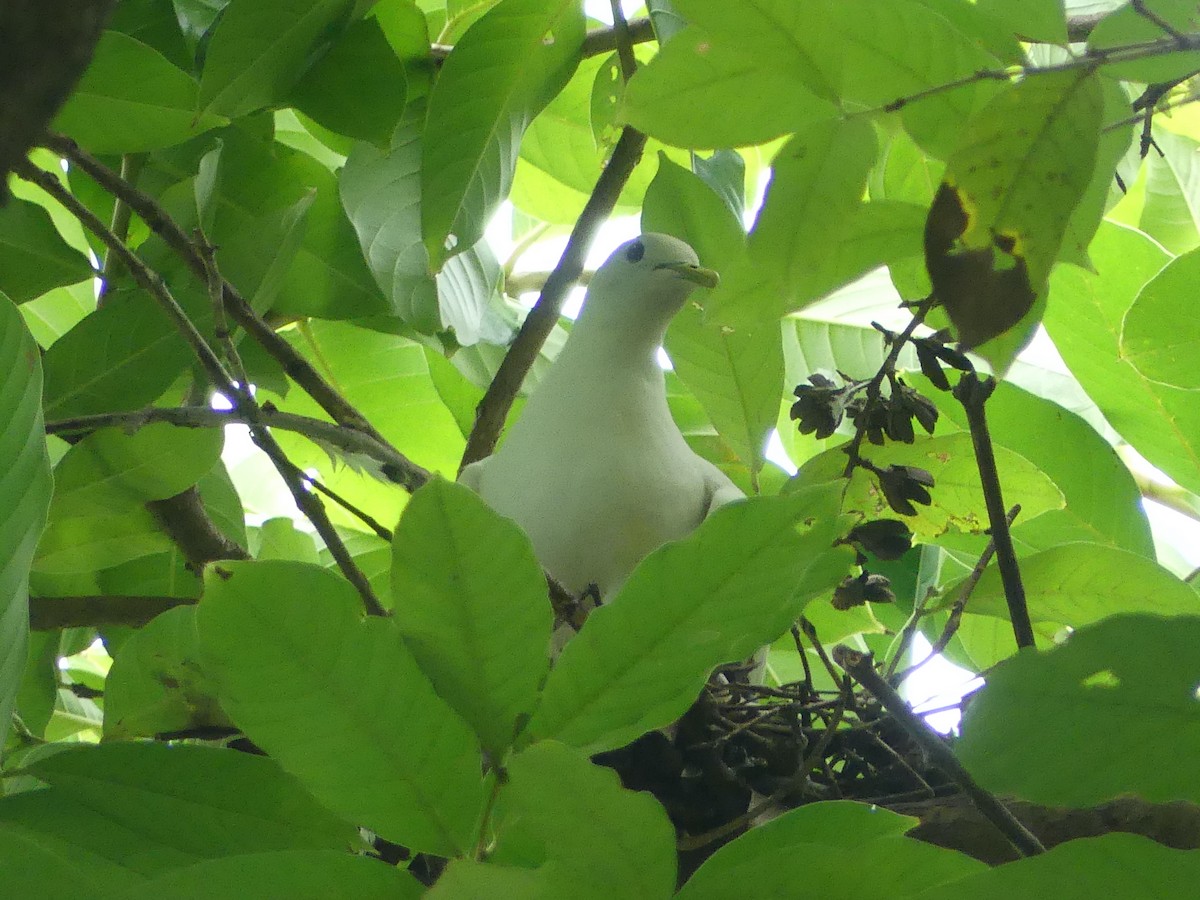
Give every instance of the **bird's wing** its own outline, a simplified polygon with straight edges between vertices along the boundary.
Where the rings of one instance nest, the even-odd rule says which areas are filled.
[[[483,468],[488,461],[488,457],[468,465],[460,472],[457,479],[458,483],[463,484],[478,494],[481,490],[481,484]]]

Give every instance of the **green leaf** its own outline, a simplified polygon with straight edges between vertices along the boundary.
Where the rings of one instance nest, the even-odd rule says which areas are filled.
[[[931,542],[948,533],[982,533],[989,525],[971,439],[965,432],[942,436],[917,436],[913,444],[889,443],[882,447],[864,444],[861,455],[883,469],[891,465],[915,466],[931,473],[936,483],[930,490],[932,504],[916,506],[917,516],[905,516],[904,521],[918,538]],[[1022,518],[1034,519],[1042,513],[1063,507],[1063,495],[1048,476],[1023,457],[1003,447],[995,447],[995,453],[1006,504],[1022,505]],[[875,475],[857,466],[845,493],[844,510],[858,513],[866,520],[896,517],[879,490]],[[802,487],[840,481],[846,464],[846,456],[841,446],[822,452],[802,466],[792,483]]]
[[[69,450],[55,468],[55,494],[51,518],[128,510],[147,501],[165,499],[180,493],[195,484],[217,464],[225,437],[221,429],[195,429],[178,427],[164,423],[151,423],[131,433],[117,428],[109,428],[90,433]]]
[[[45,356],[45,410],[48,420],[135,408],[151,403],[166,391],[192,358],[190,350],[165,316],[147,295],[140,292],[123,292],[110,297],[103,307],[88,315],[50,347]]]
[[[506,767],[508,779],[497,798],[494,820],[497,841],[488,861],[500,866],[538,868],[545,877],[546,896],[604,899],[614,897],[662,898],[672,897],[676,876],[674,829],[661,805],[649,794],[624,789],[615,771],[594,765],[577,751],[554,742],[539,742],[518,753]]]
[[[355,146],[339,176],[341,199],[347,214],[356,231],[364,255],[377,283],[389,300],[391,311],[420,332],[434,334],[443,327],[438,306],[436,285],[430,272],[429,258],[421,236],[421,134],[415,122],[406,120],[395,133],[390,150],[385,152],[363,142]]]
[[[1079,541],[1103,543],[1153,559],[1156,552],[1136,481],[1111,446],[1086,421],[1056,403],[1034,395],[1009,383],[1001,383],[988,402],[987,419],[996,443],[1019,454],[1043,471],[1063,493],[1066,505],[1061,509],[1052,509],[1029,521],[1022,510],[1011,533],[1018,546],[1046,549],[1057,544]],[[946,433],[947,427],[968,430],[963,406],[946,394],[937,392],[928,381],[916,375],[905,378],[915,387],[938,403],[940,414],[938,432]]]
[[[0,507],[5,510],[0,536],[0,743],[7,733],[15,696],[23,678],[28,640],[28,576],[37,543],[46,520],[53,485],[41,411],[42,374],[39,353],[16,308],[0,294],[0,370],[6,374],[0,381],[0,420],[6,424],[0,431]]]
[[[1053,896],[1062,900],[1092,900],[1098,896],[1118,900],[1154,900],[1177,893],[1179,885],[1193,883],[1200,875],[1200,861],[1194,852],[1172,849],[1140,835],[1115,832],[1092,838],[1078,838],[1050,848],[1046,853],[1010,862],[934,888],[920,896],[921,900],[956,900],[968,896],[976,900],[1009,900],[1016,897]]]
[[[772,322],[734,329],[705,321],[702,309],[707,292],[701,292],[672,322],[665,344],[676,371],[702,405],[717,430],[755,477],[762,468],[767,437],[776,419],[782,385],[782,351],[778,326]],[[744,255],[742,226],[726,203],[699,178],[660,154],[658,174],[647,192],[642,218],[643,232],[667,232],[691,244],[706,266],[722,269]]]
[[[55,288],[90,279],[94,273],[86,257],[65,243],[45,209],[35,204],[10,198],[0,213],[0,290],[14,303],[20,304],[38,297]]]
[[[65,287],[54,289],[22,305],[19,310],[39,347],[48,347],[95,309],[95,288],[90,280]]]
[[[673,146],[702,149],[760,144],[794,131],[805,130],[815,123],[836,118],[836,105],[814,94],[799,81],[792,67],[772,64],[745,49],[756,44],[714,42],[700,29],[688,26],[667,43],[648,65],[638,70],[625,92],[618,115],[636,128]],[[697,108],[709,111],[712,115],[697,115]]]
[[[971,12],[958,12],[954,21],[919,0],[878,0],[850,7],[838,0],[817,0],[798,8],[789,0],[752,0],[734,5],[714,0],[676,0],[677,11],[707,37],[718,53],[740,53],[763,81],[741,80],[739,94],[716,90],[708,103],[689,106],[695,119],[715,124],[736,114],[732,107],[747,104],[751,110],[762,109],[755,97],[777,97],[786,92],[778,86],[783,79],[825,100],[855,108],[876,108],[931,87],[950,83],[995,66],[996,60],[984,47],[990,42],[981,40],[982,24]],[[960,125],[996,93],[996,85],[974,81],[955,90],[942,92],[905,107],[901,115],[905,126],[921,144],[941,156],[957,138]],[[732,65],[719,59],[717,73],[729,71]],[[799,123],[785,123],[774,133],[789,131]],[[693,64],[693,70],[703,71],[705,66]],[[683,39],[679,35],[667,49]]]
[[[1064,12],[1064,0],[980,0],[977,4],[980,10],[998,19],[1015,34],[1027,41],[1066,45],[1068,37]]]
[[[238,726],[327,806],[345,818],[415,850],[456,856],[469,846],[484,794],[478,745],[468,726],[436,695],[391,622],[379,619],[361,620],[361,601],[347,582],[323,569],[296,563],[266,562],[222,564],[221,570],[210,569],[197,619],[205,671],[218,683],[222,706]]]
[[[128,153],[149,151],[177,144],[224,123],[222,118],[207,110],[197,116],[198,85],[189,74],[176,66],[156,50],[129,35],[107,30],[101,36],[90,65],[70,98],[53,121],[51,129],[68,134],[94,153]]]
[[[176,900],[209,900],[251,895],[258,900],[291,900],[298,897],[352,897],[356,900],[415,900],[422,895],[423,885],[402,869],[384,865],[367,856],[325,851],[302,850],[244,854],[201,862],[164,873],[120,894],[118,900],[157,900],[166,896]]]
[[[438,692],[470,724],[494,758],[500,758],[516,737],[522,718],[530,715],[549,666],[549,649],[553,618],[546,592],[545,578],[528,538],[512,522],[495,514],[470,489],[436,478],[413,495],[405,510],[393,539],[392,590],[396,624],[417,661]]]
[[[662,546],[641,563],[613,600],[591,613],[580,633],[568,643],[548,679],[541,703],[529,727],[532,735],[560,740],[593,752],[619,747],[648,730],[668,724],[689,706],[716,664],[740,660],[785,631],[815,593],[831,588],[845,575],[851,556],[845,547],[830,549],[840,530],[837,512],[839,485],[801,492],[797,496],[755,498],[719,509],[688,538]],[[795,524],[801,516],[806,529],[798,531]]]
[[[575,0],[504,0],[471,26],[448,57],[432,92],[422,150],[422,232],[433,270],[439,269],[454,247],[463,250],[479,241],[489,218],[511,186],[521,136],[531,120],[568,81],[576,65],[584,31],[583,13]]]
[[[312,535],[297,528],[294,520],[288,517],[275,517],[264,522],[259,528],[251,549],[255,558],[261,560],[287,560],[315,564],[319,562],[319,555]]]
[[[28,766],[28,771],[51,787],[0,799],[0,851],[8,889],[25,896],[72,895],[87,891],[109,896],[122,887],[132,887],[147,876],[203,860],[238,854],[290,849],[342,849],[356,841],[355,830],[320,807],[273,760],[206,747],[143,743],[75,747],[44,757]]]
[[[279,295],[270,311],[281,316],[314,316],[338,320],[389,311],[367,268],[357,240],[339,202],[335,175],[309,155],[268,140],[260,140],[245,131],[226,131],[213,198],[214,218],[208,237],[218,248],[217,260],[224,274],[249,297],[259,290],[268,274],[282,282],[270,289]],[[303,213],[303,229],[292,259],[287,243],[295,241],[296,215]],[[284,273],[270,271],[283,265]],[[305,210],[300,201],[312,203]]]
[[[1090,182],[1095,165],[1103,100],[1098,78],[1089,73],[1065,72],[1026,79],[1007,89],[967,124],[958,147],[949,160],[943,182],[931,208],[925,234],[926,262],[939,301],[945,306],[965,348],[980,347],[1022,324],[1022,328],[981,352],[999,369],[1007,368],[1040,317],[1037,300],[1044,295],[1049,272],[1058,256],[1070,218]]]
[[[233,0],[224,10],[208,43],[198,101],[202,111],[237,117],[281,101],[303,73],[309,57],[334,26],[349,14],[350,0]]]
[[[1098,22],[1088,36],[1088,49],[1100,51],[1124,45],[1138,44],[1166,39],[1170,37],[1150,16],[1138,11],[1132,3],[1125,3]],[[1194,73],[1200,66],[1200,52],[1172,52],[1168,50],[1136,61],[1111,63],[1104,67],[1105,74],[1113,78],[1146,83],[1173,83]],[[1200,11],[1188,0],[1144,0],[1146,10],[1182,33],[1194,32],[1200,29]]]
[[[717,900],[734,896],[788,896],[801,882],[815,896],[830,898],[913,896],[930,885],[946,883],[986,869],[984,864],[962,854],[904,837],[917,821],[884,809],[846,801],[813,803],[793,809],[723,846],[707,859],[677,894],[678,900]]]
[[[1186,766],[1178,766],[1200,743],[1200,708],[1195,691],[1200,677],[1200,618],[1117,615],[1075,631],[1064,645],[1045,652],[1025,652],[990,671],[985,688],[975,695],[965,714],[957,752],[975,777],[989,790],[1053,806],[1090,806],[1124,794],[1136,794],[1150,802],[1200,799],[1200,791]],[[1037,735],[1037,741],[1014,740],[1014,735]],[[1146,734],[1156,734],[1154,742],[1143,739]]]
[[[1089,249],[1099,274],[1068,266],[1061,267],[1051,280],[1054,301],[1048,306],[1045,325],[1071,371],[1114,428],[1149,461],[1187,489],[1200,492],[1200,410],[1194,392],[1148,382],[1121,356],[1119,342],[1123,319],[1140,289],[1168,262],[1168,256],[1155,243],[1136,231],[1105,223]]]
[[[75,515],[50,520],[37,546],[37,553],[33,566],[36,571],[49,574],[59,574],[93,572],[115,566],[142,557],[169,551],[173,548],[171,541],[144,507],[136,507],[122,512]]]
[[[1137,222],[1138,227],[1174,254],[1181,254],[1200,246],[1200,143],[1192,138],[1157,128],[1152,134],[1160,152],[1149,154],[1144,163],[1146,172],[1144,205]]]
[[[1193,250],[1173,260],[1157,275],[1144,286],[1125,315],[1121,338],[1121,357],[1126,360],[1146,379],[1185,389],[1200,389],[1200,373],[1196,363],[1200,356],[1200,326],[1195,315],[1193,289],[1200,270],[1200,250]]]
[[[230,726],[230,722],[217,704],[215,686],[201,669],[194,607],[182,606],[165,612],[131,635],[119,648],[105,683],[104,735],[107,740],[121,740],[187,730]]]
[[[1184,615],[1200,613],[1200,600],[1194,590],[1152,559],[1100,544],[1072,543],[1058,546],[1024,557],[1020,561],[1021,576],[1026,588],[1030,616],[1035,621],[1056,623],[1077,628],[1117,614],[1132,613],[1152,613],[1158,615]],[[993,565],[986,570],[971,596],[969,609],[972,613],[1007,618],[1008,613],[1004,590],[997,567]],[[951,599],[959,594],[957,585],[946,589],[944,596]]]
[[[377,19],[369,18],[352,24],[326,54],[320,58],[296,85],[291,95],[291,102],[299,110],[323,126],[345,136],[386,146],[406,106],[407,80],[403,64],[391,47]]]

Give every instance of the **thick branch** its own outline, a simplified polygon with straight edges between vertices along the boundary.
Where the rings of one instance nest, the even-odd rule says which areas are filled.
[[[834,660],[879,701],[884,708],[923,750],[933,762],[958,784],[984,816],[1000,830],[1022,856],[1030,856],[1045,852],[1043,845],[997,798],[982,788],[962,765],[952,751],[924,720],[919,717],[874,668],[873,657],[839,644],[833,651]]]
[[[219,531],[205,509],[198,490],[194,486],[176,495],[162,500],[147,502],[146,506],[159,526],[182,552],[190,565],[197,570],[209,562],[228,559],[238,560],[250,559],[250,553]]]
[[[508,412],[528,372],[557,321],[568,292],[582,271],[587,251],[599,228],[611,213],[622,189],[641,157],[646,137],[635,129],[625,127],[610,158],[572,232],[562,256],[547,281],[537,302],[527,317],[477,409],[475,424],[467,442],[460,468],[486,457],[493,451]]]
[[[117,626],[140,627],[167,610],[178,606],[196,604],[196,598],[160,596],[101,596],[30,597],[30,627],[34,632],[74,627]]]
[[[999,570],[1016,642],[1019,648],[1034,647],[1035,640],[1023,584],[1009,528],[996,461],[985,414],[985,404],[995,387],[995,381],[990,378],[981,382],[975,373],[965,373],[954,389],[954,395],[964,407],[972,439]]]

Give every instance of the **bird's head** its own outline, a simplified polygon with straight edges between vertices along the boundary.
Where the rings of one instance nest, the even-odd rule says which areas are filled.
[[[701,267],[696,253],[687,243],[665,234],[646,233],[621,245],[596,272],[590,282],[581,322],[588,319],[625,323],[626,327],[661,331],[682,306],[690,293],[700,287],[713,288],[720,279],[715,271]]]

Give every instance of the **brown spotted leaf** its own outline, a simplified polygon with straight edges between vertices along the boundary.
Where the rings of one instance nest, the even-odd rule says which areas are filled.
[[[1100,134],[1102,99],[1097,77],[1088,72],[1073,71],[1027,77],[995,99],[967,124],[960,145],[948,161],[946,174],[930,209],[925,231],[926,264],[938,298],[946,308],[964,349],[986,344],[1023,322],[1025,326],[983,352],[1000,368],[1005,368],[1027,339],[1038,316],[1030,314],[1044,297],[1048,275],[1061,250],[1069,220],[1092,176]]]

